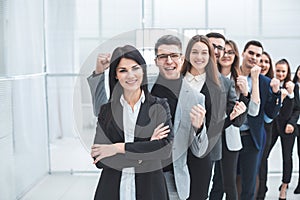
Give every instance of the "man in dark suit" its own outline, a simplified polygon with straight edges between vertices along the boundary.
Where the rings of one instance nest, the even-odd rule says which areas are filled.
[[[259,87],[259,91],[260,103],[258,113],[255,117],[248,114],[245,123],[240,128],[243,147],[239,155],[239,164],[238,168],[240,173],[242,185],[241,200],[253,200],[255,191],[256,177],[258,170],[260,159],[259,154],[263,147],[264,139],[263,130],[264,114],[265,114],[272,119],[278,114],[280,108],[281,100],[280,90],[279,86],[280,86],[279,80],[275,79],[270,80],[267,76],[259,75],[258,78],[257,83],[253,82],[250,76],[252,71],[258,71],[252,69],[258,68],[258,64],[260,61],[263,50],[262,44],[258,41],[253,40],[248,42],[245,46],[242,54],[243,60],[241,68],[242,75],[246,76],[248,80],[249,95],[255,91],[253,87],[258,83]]]

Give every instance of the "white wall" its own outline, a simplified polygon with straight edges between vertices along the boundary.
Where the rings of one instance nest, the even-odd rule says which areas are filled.
[[[298,48],[300,44],[300,28],[299,24],[300,16],[300,2],[297,0],[289,0],[285,1],[275,0],[245,0],[241,1],[237,0],[190,0],[180,1],[166,0],[162,1],[154,0],[154,27],[167,28],[224,28],[226,37],[237,42],[240,52],[248,40],[255,39],[259,40],[263,43],[265,50],[269,52],[274,60],[276,61],[283,57],[287,58],[294,70],[300,63],[300,57]]]
[[[1,43],[4,53],[0,68],[2,72],[6,72],[0,78],[0,137],[0,154],[1,159],[0,172],[0,199],[17,199],[41,179],[49,171],[48,160],[48,145],[47,126],[44,75],[41,74],[44,69],[43,6],[43,2],[39,0],[26,0],[22,1],[12,0],[10,1],[3,1],[5,6],[0,9],[4,9],[3,27],[0,27],[2,33]]]

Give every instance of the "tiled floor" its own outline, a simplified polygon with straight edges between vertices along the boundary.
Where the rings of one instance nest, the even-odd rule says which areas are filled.
[[[77,200],[89,200],[93,199],[93,195],[99,178],[99,174],[95,173],[87,174],[72,174],[74,175],[63,173],[54,173],[54,174],[46,176],[43,180],[29,191],[21,200]],[[281,175],[279,174],[270,174],[269,177],[268,187],[269,189],[266,200],[273,200],[278,199],[279,192],[277,187],[280,185]],[[289,200],[300,200],[300,194],[298,195],[292,194],[295,188],[298,180],[297,174],[293,174],[292,182],[290,183],[287,196]]]

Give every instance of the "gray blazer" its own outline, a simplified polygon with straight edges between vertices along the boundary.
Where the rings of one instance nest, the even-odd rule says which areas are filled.
[[[108,99],[106,94],[105,87],[104,77],[106,76],[103,74],[105,73],[96,75],[94,73],[87,78],[87,79],[90,89],[92,98],[93,110],[95,116],[99,116],[97,115],[99,114],[101,105],[107,103]]]
[[[172,151],[172,157],[174,172],[176,187],[180,199],[186,199],[189,197],[190,187],[190,176],[187,164],[187,152],[189,147],[195,156],[200,157],[206,152],[208,145],[208,138],[206,133],[206,129],[205,125],[197,136],[191,122],[189,113],[194,105],[199,104],[205,107],[205,99],[204,95],[190,87],[188,83],[183,79],[182,85],[179,96],[176,110],[173,128],[174,136]],[[104,74],[98,75],[92,75],[87,78],[90,87],[92,98],[94,113],[97,116],[100,110],[101,105],[107,102],[107,98],[105,89]]]
[[[205,153],[208,146],[208,140],[206,132],[206,127],[204,126],[201,132],[197,136],[193,127],[192,127],[189,114],[192,107],[198,103],[203,106],[205,106],[205,99],[204,95],[191,88],[188,84],[185,79],[183,79],[182,86],[179,96],[175,116],[173,128],[174,134],[172,157],[176,187],[180,199],[186,199],[189,197],[190,187],[190,177],[188,168],[187,163],[187,151],[189,147],[195,156],[200,157]]]

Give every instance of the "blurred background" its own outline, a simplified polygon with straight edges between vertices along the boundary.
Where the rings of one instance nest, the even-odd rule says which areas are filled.
[[[153,64],[154,55],[153,46],[158,37],[167,33],[176,34],[182,39],[184,48],[190,36],[197,34],[205,34],[212,31],[223,33],[227,39],[232,39],[238,44],[240,53],[248,40],[255,39],[261,41],[266,51],[272,55],[273,63],[282,58],[286,58],[290,63],[293,74],[300,62],[300,2],[296,0],[193,0],[180,1],[176,0],[87,0],[0,0],[0,143],[0,200],[25,198],[32,190],[46,178],[59,174],[59,179],[53,179],[54,186],[64,180],[64,175],[71,177],[77,175],[91,177],[91,186],[96,187],[99,171],[93,165],[88,151],[94,135],[96,118],[93,114],[90,94],[86,79],[94,69],[98,52],[111,52],[117,45],[132,44],[138,47],[145,57],[149,66],[149,80],[153,82],[158,70]],[[271,154],[270,173],[281,174],[281,153],[279,141]],[[294,172],[298,172],[298,159],[295,147],[294,158]],[[69,199],[65,195],[56,199]],[[90,188],[92,196],[94,188]],[[40,193],[46,194],[47,190]]]

